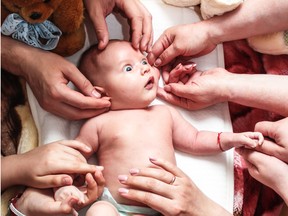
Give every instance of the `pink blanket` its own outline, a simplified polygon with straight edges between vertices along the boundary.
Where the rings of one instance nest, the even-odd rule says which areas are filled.
[[[258,215],[272,216],[279,215],[280,210],[283,203],[282,199],[271,189],[257,181],[250,176],[243,160],[235,151],[234,162],[235,192],[234,195],[234,215],[241,215],[245,216]],[[288,75],[288,55],[279,55],[275,56],[271,55],[261,54],[251,49],[245,40],[240,40],[231,42],[224,43],[225,66],[228,71],[236,73],[261,74],[269,74]],[[250,131],[254,130],[255,123],[260,121],[267,120],[274,121],[283,118],[283,117],[274,113],[262,110],[231,103],[229,103],[229,106],[233,128],[234,132]]]

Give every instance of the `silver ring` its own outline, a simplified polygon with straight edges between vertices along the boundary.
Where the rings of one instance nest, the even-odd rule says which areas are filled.
[[[176,176],[174,175],[169,184],[171,185],[175,182],[176,178]]]

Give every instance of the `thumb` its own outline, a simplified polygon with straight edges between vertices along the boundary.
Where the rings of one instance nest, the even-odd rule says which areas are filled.
[[[260,122],[258,122],[255,126],[254,130],[258,132],[260,132],[265,136],[267,136],[274,139],[274,137],[273,137],[271,132],[274,127],[274,122],[264,121]]]
[[[174,59],[178,56],[177,52],[175,51],[172,45],[170,45],[167,49],[162,52],[156,60],[154,64],[156,67],[165,65],[172,61]]]
[[[164,86],[164,90],[167,92],[171,93],[179,97],[189,99],[190,94],[191,96],[192,88],[194,88],[190,85],[186,85],[175,83],[171,83],[169,84]]]

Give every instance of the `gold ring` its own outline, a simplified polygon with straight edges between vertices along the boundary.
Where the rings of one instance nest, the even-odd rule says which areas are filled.
[[[171,185],[175,182],[176,178],[176,176],[173,176],[173,177],[170,182],[169,184]]]

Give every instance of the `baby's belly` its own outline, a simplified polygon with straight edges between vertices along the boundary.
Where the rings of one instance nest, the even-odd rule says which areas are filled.
[[[174,151],[173,147],[168,145],[164,148],[158,147],[153,145],[149,146],[145,146],[140,149],[134,149],[131,146],[128,150],[120,149],[115,149],[112,151],[102,152],[98,160],[101,165],[105,167],[103,172],[106,182],[106,186],[109,190],[115,200],[119,203],[128,205],[132,205],[143,206],[143,204],[133,201],[126,199],[119,195],[118,189],[126,186],[119,182],[118,177],[120,175],[125,175],[130,176],[129,170],[134,169],[142,169],[148,167],[152,167],[156,169],[159,169],[149,161],[149,157],[161,158],[169,161],[176,164]]]

